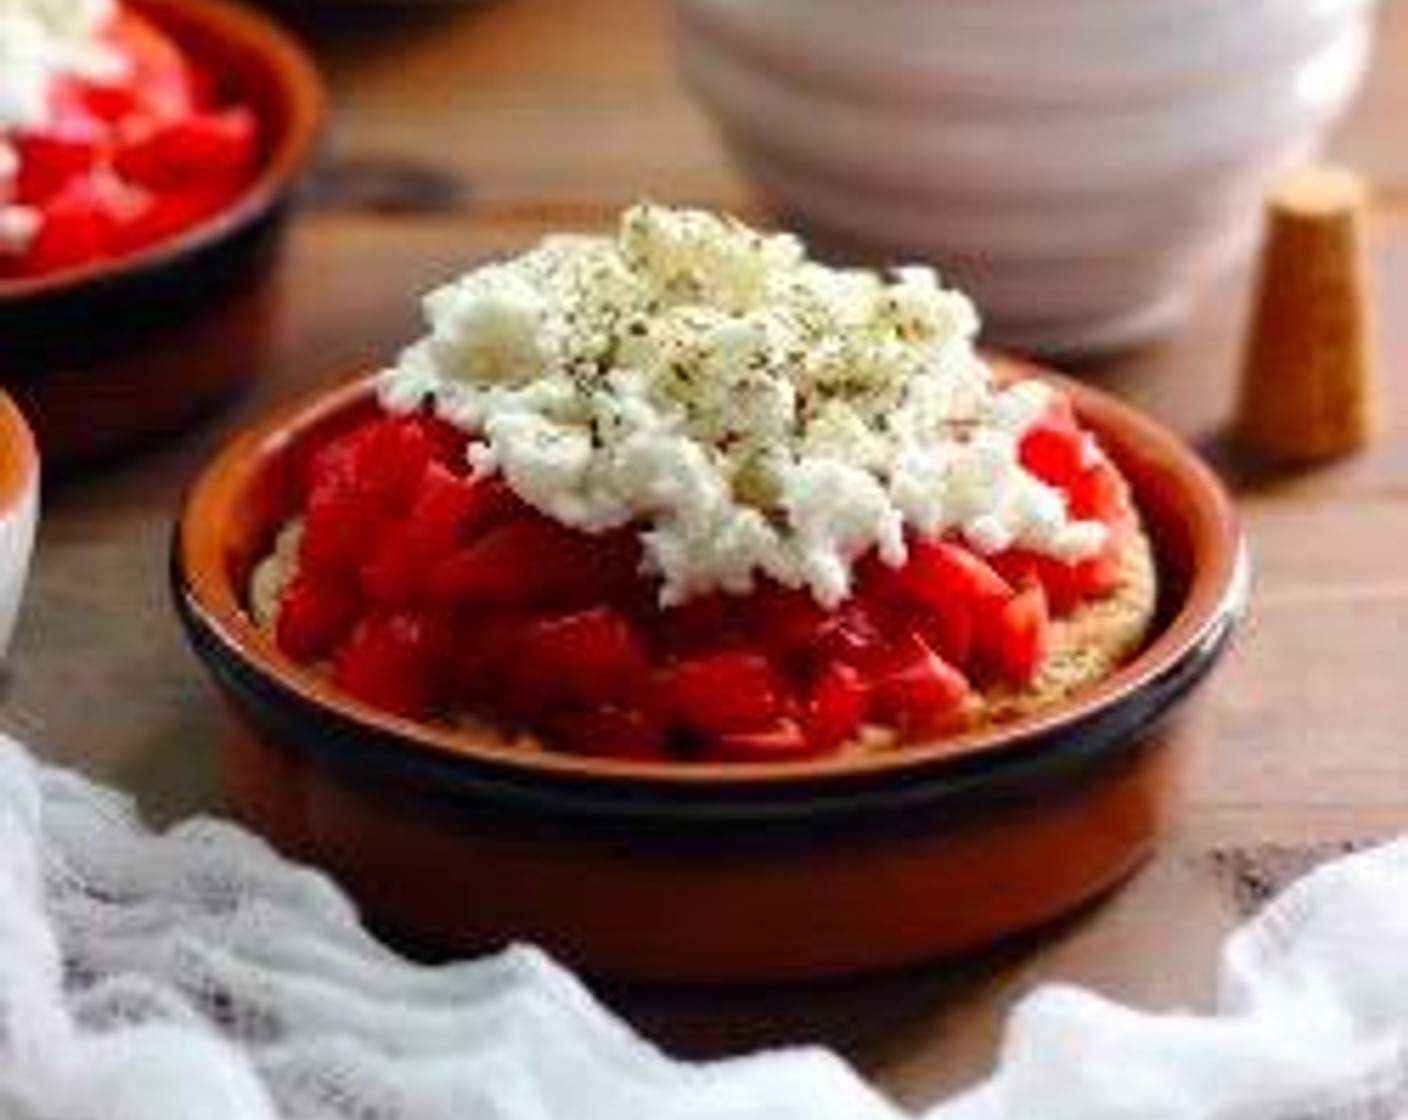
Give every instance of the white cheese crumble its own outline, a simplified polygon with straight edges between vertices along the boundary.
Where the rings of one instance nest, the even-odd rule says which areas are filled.
[[[18,169],[18,153],[9,138],[15,132],[41,130],[50,120],[50,92],[54,79],[65,75],[97,82],[119,81],[126,73],[126,63],[120,53],[103,41],[101,32],[116,10],[113,0],[0,0],[0,206],[12,199],[14,182]],[[39,225],[26,214],[6,213],[0,253],[22,252],[37,234]]]
[[[1033,381],[1000,388],[973,346],[979,323],[970,301],[923,266],[888,273],[826,267],[809,259],[795,237],[759,233],[732,218],[641,204],[624,213],[615,236],[555,236],[520,257],[480,268],[431,293],[424,302],[429,330],[379,380],[383,407],[406,412],[426,404],[473,436],[470,461],[480,473],[500,472],[519,497],[560,522],[592,533],[638,522],[647,572],[661,577],[661,602],[670,606],[707,591],[748,592],[760,573],[833,606],[849,595],[853,564],[871,549],[894,567],[906,561],[906,528],[928,536],[955,532],[986,553],[1017,545],[1070,560],[1088,556],[1104,544],[1105,527],[1070,517],[1063,496],[1020,466],[1017,443],[1049,403],[1051,390]]]

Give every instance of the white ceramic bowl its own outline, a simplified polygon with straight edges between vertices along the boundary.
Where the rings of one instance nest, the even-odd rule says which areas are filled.
[[[929,258],[978,298],[1000,342],[1042,351],[1104,349],[1152,337],[1175,323],[1198,279],[1243,254],[1255,239],[1257,201],[1270,175],[1307,156],[1348,102],[1363,72],[1371,41],[1373,0],[859,0],[674,0],[683,72],[716,117],[731,148],[784,218],[838,254],[874,259]]]
[[[33,438],[22,416],[8,396],[0,391],[0,660],[7,651],[25,585],[33,543],[39,505],[39,462]]]

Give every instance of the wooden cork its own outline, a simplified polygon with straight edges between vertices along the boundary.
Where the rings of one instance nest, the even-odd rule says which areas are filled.
[[[1236,428],[1238,442],[1260,458],[1289,463],[1308,463],[1340,456],[1366,445],[1376,426],[1375,375],[1370,345],[1370,313],[1363,230],[1367,194],[1361,180],[1348,170],[1329,166],[1306,166],[1284,177],[1273,187],[1267,202],[1266,233],[1245,357]]]

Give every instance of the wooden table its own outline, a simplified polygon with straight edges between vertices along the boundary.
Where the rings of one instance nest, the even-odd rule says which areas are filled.
[[[326,64],[340,106],[331,146],[286,260],[282,321],[265,386],[190,435],[91,477],[51,488],[11,685],[0,722],[54,758],[133,790],[157,818],[220,804],[214,761],[219,721],[209,686],[182,642],[168,600],[164,567],[172,514],[184,484],[226,432],[313,383],[382,361],[417,330],[412,294],[490,251],[522,244],[549,226],[597,224],[637,196],[747,207],[754,205],[701,115],[675,83],[659,0],[510,0],[459,7],[377,4],[354,18],[328,3],[321,26],[287,0]],[[1146,1007],[1207,1005],[1219,938],[1266,890],[1329,849],[1398,831],[1408,819],[1408,574],[1408,448],[1403,441],[1408,353],[1408,145],[1399,141],[1408,110],[1408,71],[1388,65],[1408,56],[1408,6],[1386,5],[1377,70],[1337,145],[1378,187],[1374,245],[1390,416],[1384,441],[1360,458],[1301,478],[1237,482],[1258,571],[1253,610],[1241,642],[1182,731],[1196,755],[1182,827],[1151,866],[1113,900],[1043,936],[966,965],[822,988],[731,993],[607,992],[611,1000],[663,1039],[689,1052],[716,1052],[762,1041],[822,1040],[837,1046],[907,1104],[927,1103],[989,1067],[1004,1010],[1036,981],[1073,980]],[[1246,283],[1238,276],[1210,296],[1179,338],[1089,372],[1215,450],[1232,389]]]

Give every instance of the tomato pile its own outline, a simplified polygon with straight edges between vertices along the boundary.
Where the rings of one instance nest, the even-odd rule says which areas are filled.
[[[640,574],[636,533],[629,529],[593,536],[562,526],[528,507],[497,477],[469,478],[463,434],[428,415],[378,416],[321,444],[298,470],[296,502],[304,520],[295,575],[282,590],[275,640],[295,660],[328,664],[334,684],[374,707],[422,720],[473,712],[530,730],[555,750],[646,759],[781,760],[825,754],[853,741],[866,723],[889,726],[903,741],[953,732],[970,717],[975,691],[995,681],[1029,682],[1045,657],[1051,619],[1115,588],[1133,515],[1123,480],[1103,456],[1090,456],[1068,405],[1058,400],[1024,438],[1020,452],[1027,469],[1063,491],[1075,516],[1102,520],[1114,530],[1101,554],[1073,565],[1015,550],[985,558],[954,540],[911,539],[908,564],[895,570],[869,556],[859,565],[856,592],[835,610],[823,609],[808,593],[765,583],[746,596],[705,595],[672,609],[658,606],[652,581]]]
[[[36,277],[135,252],[188,228],[228,206],[249,182],[259,159],[259,124],[249,106],[229,103],[215,75],[193,59],[155,25],[130,11],[120,9],[103,36],[125,58],[129,73],[113,84],[66,78],[55,80],[50,91],[50,122],[40,131],[14,133],[7,137],[19,157],[17,180],[9,202],[36,210],[40,216],[39,232],[20,253],[0,253],[0,279]]]

